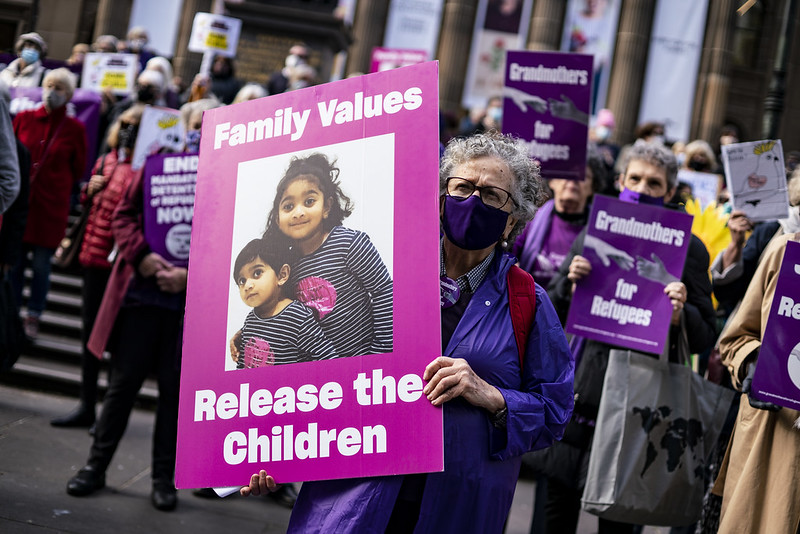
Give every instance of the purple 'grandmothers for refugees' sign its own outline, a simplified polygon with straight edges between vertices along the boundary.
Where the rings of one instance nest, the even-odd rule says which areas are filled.
[[[438,176],[438,63],[430,62],[289,92],[204,112],[189,265],[181,381],[176,484],[181,488],[243,485],[261,468],[283,482],[441,471],[443,467],[442,409],[433,407],[422,393],[424,367],[441,354],[440,326]]]
[[[502,132],[514,134],[527,142],[531,156],[541,162],[542,176],[546,179],[583,179],[585,175],[586,150],[592,82],[593,59],[592,55],[551,52],[507,51]]]
[[[758,363],[751,387],[751,395],[758,399],[797,410],[800,409],[800,330],[798,326],[800,319],[800,243],[789,241],[786,246],[773,298],[758,357]]]
[[[681,278],[691,234],[692,217],[687,214],[647,204],[638,204],[598,195],[594,199],[589,220],[582,254],[592,265],[591,273],[577,284],[571,303],[566,326],[567,332],[610,344],[650,353],[660,354],[665,346],[673,307],[663,289],[666,285]]]
[[[172,264],[183,267],[188,265],[190,237],[193,216],[198,159],[198,154],[162,154],[147,157],[144,168],[144,230],[145,238],[152,251],[159,254]]]

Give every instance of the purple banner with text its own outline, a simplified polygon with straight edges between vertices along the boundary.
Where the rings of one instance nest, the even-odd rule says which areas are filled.
[[[662,352],[667,336],[673,307],[663,289],[669,282],[680,281],[691,235],[692,217],[684,213],[645,204],[638,204],[598,195],[593,202],[582,254],[592,265],[591,273],[577,283],[568,315],[566,327],[567,332],[614,345],[640,351],[658,354]]]
[[[758,399],[796,410],[800,409],[800,330],[797,325],[800,320],[800,255],[800,243],[789,241],[786,246],[766,326],[762,338],[762,344],[759,352],[758,363],[751,387],[751,395]]]
[[[592,81],[592,55],[549,52],[509,51],[507,55],[502,128],[503,132],[513,134],[527,142],[531,156],[541,162],[542,176],[547,179],[584,179]]]
[[[144,232],[146,240],[152,251],[159,254],[174,265],[184,267],[188,266],[190,236],[193,216],[195,187],[199,155],[195,154],[162,154],[147,157],[144,169]]]

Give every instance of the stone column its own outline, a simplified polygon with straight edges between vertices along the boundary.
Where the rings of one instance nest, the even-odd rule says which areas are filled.
[[[472,35],[475,22],[478,0],[446,0],[443,11],[442,26],[437,56],[439,60],[440,80],[440,105],[443,111],[459,112],[461,108],[461,101],[472,40]]]
[[[212,6],[212,0],[184,0],[179,22],[178,33],[175,46],[175,51],[172,62],[175,76],[180,76],[187,85],[191,84],[194,77],[200,70],[203,54],[188,51],[188,46],[191,34],[194,17],[197,12],[211,12]]]
[[[617,38],[606,106],[613,111],[616,121],[616,128],[612,141],[622,144],[630,142],[634,139],[634,131],[637,124],[642,90],[646,68],[653,18],[656,3],[650,0],[624,0],[621,7]]]
[[[353,33],[355,41],[348,51],[348,57],[346,75],[356,72],[368,73],[370,68],[372,49],[377,46],[382,46],[388,14],[389,0],[363,0],[357,3],[353,26]]]
[[[701,58],[701,74],[698,79],[697,92],[690,135],[692,139],[705,139],[714,146],[718,143],[719,131],[725,120],[731,80],[732,48],[735,27],[736,9],[739,4],[738,0],[721,0],[710,3],[707,24],[708,32],[705,37],[705,44]]]
[[[126,38],[132,5],[132,0],[100,0],[97,7],[93,40],[102,35],[113,35],[120,39]]]
[[[529,36],[527,44],[527,50],[546,51],[559,51],[567,2],[560,0],[534,0],[533,13],[531,19]]]

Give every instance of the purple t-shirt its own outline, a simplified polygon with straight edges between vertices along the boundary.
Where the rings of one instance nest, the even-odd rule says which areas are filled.
[[[562,263],[568,254],[572,244],[585,225],[577,224],[566,221],[554,213],[552,219],[549,233],[544,241],[533,265],[531,273],[535,279],[542,287],[546,287],[558,271]]]

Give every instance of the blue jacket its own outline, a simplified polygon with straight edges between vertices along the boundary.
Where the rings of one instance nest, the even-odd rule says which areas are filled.
[[[522,374],[508,306],[507,271],[517,261],[513,256],[498,253],[485,279],[472,298],[445,351],[446,356],[466,359],[477,374],[501,391],[508,407],[507,428],[501,431],[492,426],[487,412],[459,399],[444,404],[444,472],[427,474],[417,532],[501,532],[512,501],[523,453],[549,446],[561,437],[572,412],[574,362],[557,315],[544,290],[537,285],[535,319],[526,349]],[[384,532],[404,477],[389,476],[304,483],[291,517],[289,532]]]

